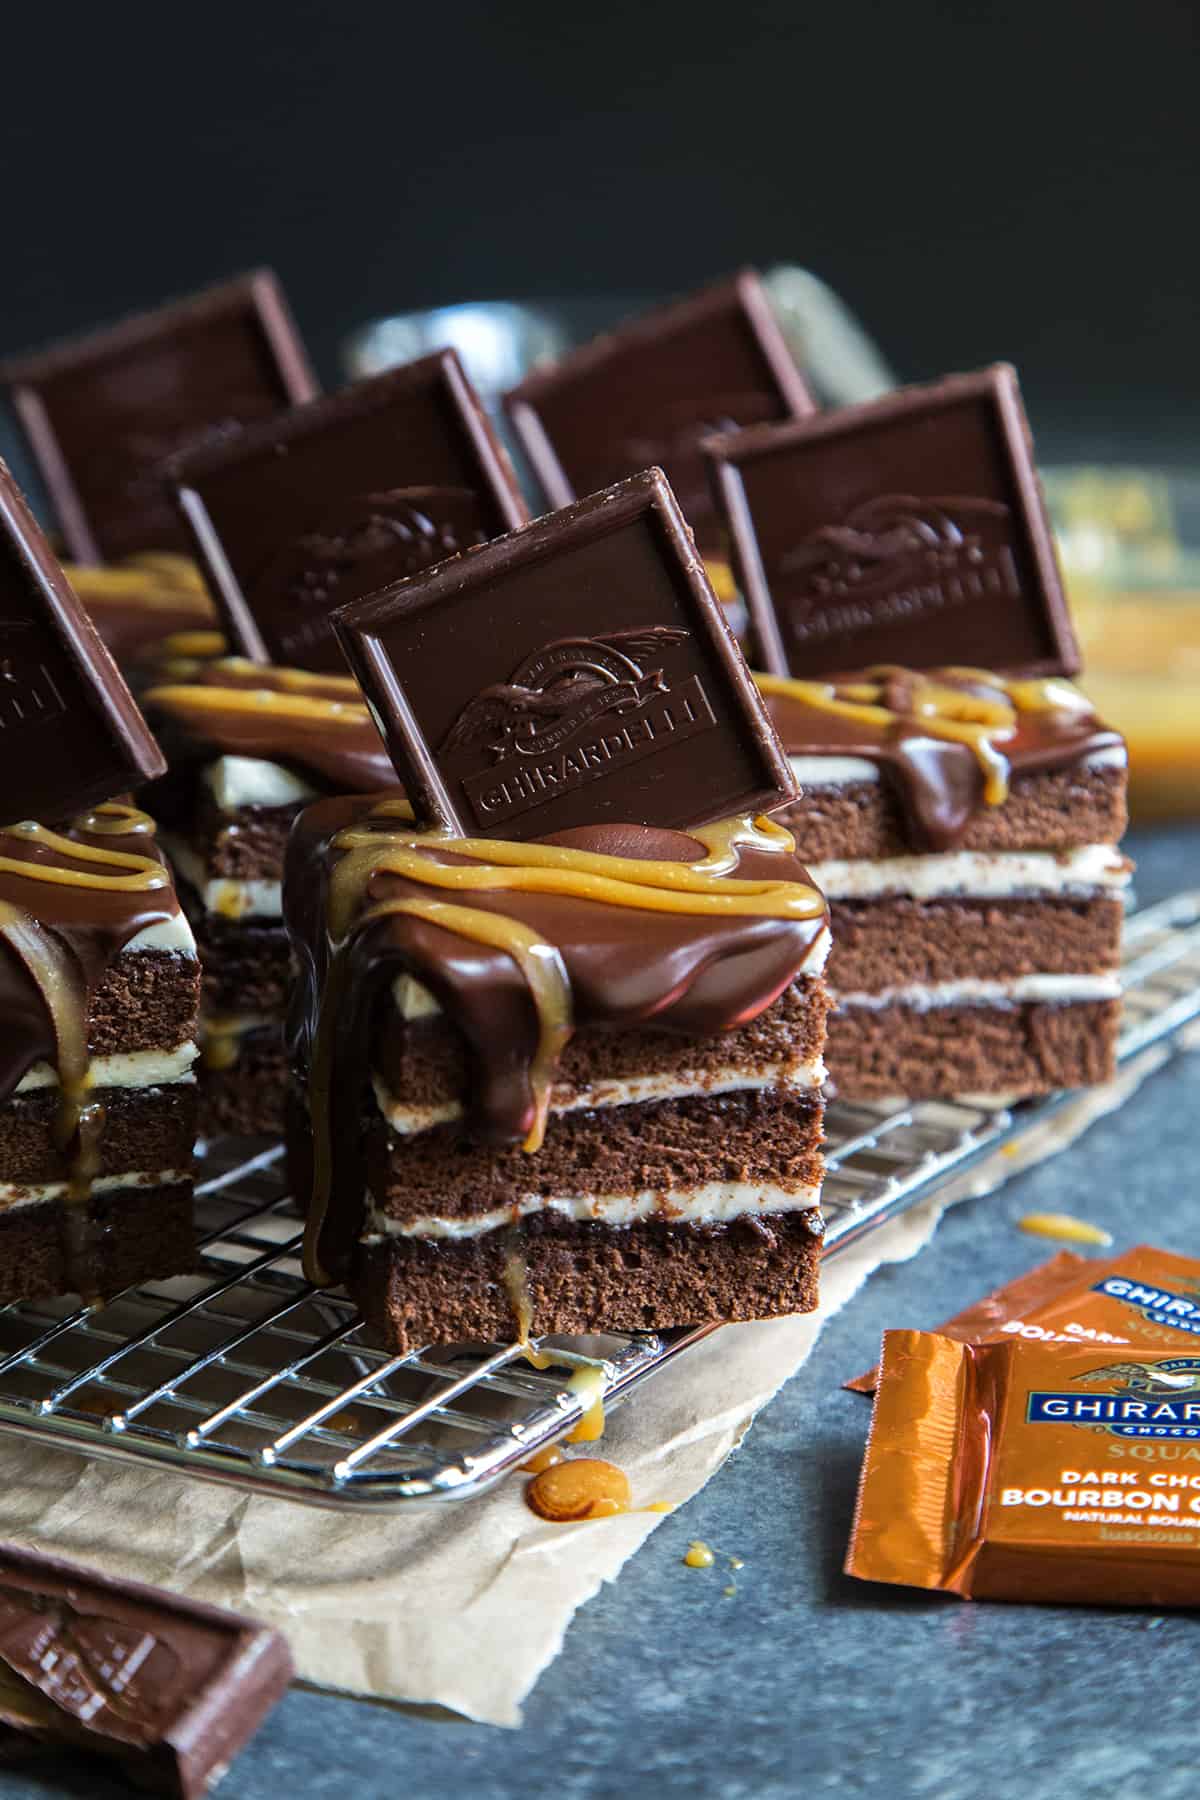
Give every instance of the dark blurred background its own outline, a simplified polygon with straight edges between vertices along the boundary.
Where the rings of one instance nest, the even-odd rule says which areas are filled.
[[[970,9],[959,4],[823,5],[787,0],[549,6],[469,0],[432,5],[226,4],[200,7],[103,6],[7,10],[1,142],[5,167],[0,352],[27,348],[263,261],[277,266],[327,381],[338,378],[336,347],[349,328],[380,312],[463,298],[670,294],[743,262],[805,262],[840,290],[906,378],[1008,357],[1019,365],[1044,449],[1185,454],[1200,390],[1196,337],[1200,260],[1197,232],[1196,0],[1057,0]]]

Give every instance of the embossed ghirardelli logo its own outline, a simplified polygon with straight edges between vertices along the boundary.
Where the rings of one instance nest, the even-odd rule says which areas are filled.
[[[789,630],[794,639],[816,640],[889,622],[906,622],[974,600],[1019,598],[1019,577],[1010,541],[1010,510],[1000,502],[964,497],[921,499],[900,494],[875,498],[852,509],[840,523],[822,526],[777,559],[778,587],[789,608]]]
[[[85,1725],[102,1718],[106,1733],[136,1742],[155,1728],[160,1717],[178,1708],[179,1657],[154,1634],[140,1626],[81,1611],[69,1602],[17,1588],[0,1587],[0,1661],[30,1684],[63,1713]]]
[[[603,638],[570,638],[552,642],[525,659],[505,682],[487,688],[466,705],[441,744],[438,756],[456,772],[465,761],[469,771],[459,777],[479,822],[489,828],[589,782],[600,779],[717,724],[698,674],[671,682],[662,667],[663,652],[687,643],[691,634],[682,628],[653,627],[615,632]],[[469,763],[487,758],[491,762],[472,770]]]
[[[0,732],[18,730],[44,723],[65,713],[66,705],[46,664],[38,657],[36,648],[39,632],[27,621],[0,621]]]
[[[1096,1394],[1065,1391],[1031,1391],[1027,1397],[1027,1419],[1033,1423],[1071,1424],[1126,1438],[1200,1439],[1200,1357],[1179,1356],[1150,1363],[1122,1361],[1086,1371],[1073,1378],[1080,1387],[1107,1390]]]
[[[316,646],[333,640],[328,614],[338,604],[422,570],[486,539],[477,499],[470,490],[452,487],[417,487],[355,496],[336,507],[320,523],[283,546],[259,572],[246,594],[255,616],[269,616],[278,651],[286,658],[304,660]]]

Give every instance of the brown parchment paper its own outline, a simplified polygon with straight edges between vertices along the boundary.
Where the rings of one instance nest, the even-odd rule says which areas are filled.
[[[53,1549],[99,1569],[154,1582],[256,1615],[286,1632],[301,1676],[320,1685],[379,1698],[438,1704],[496,1726],[520,1724],[520,1704],[559,1649],[572,1616],[653,1532],[663,1515],[644,1513],[572,1526],[545,1525],[526,1509],[515,1479],[480,1500],[392,1514],[348,1516],[251,1496],[194,1479],[97,1461],[0,1435],[0,1537]],[[1065,1146],[1099,1114],[1120,1104],[1166,1053],[1150,1051],[1115,1082],[1066,1105],[1018,1157],[990,1157],[933,1204],[911,1212],[830,1261],[825,1270],[823,1308],[816,1316],[725,1327],[679,1358],[610,1416],[603,1452],[628,1472],[637,1504],[684,1502],[701,1488],[743,1438],[759,1409],[807,1359],[825,1320],[846,1303],[877,1266],[914,1255],[929,1238],[945,1205],[998,1187],[1014,1171]]]

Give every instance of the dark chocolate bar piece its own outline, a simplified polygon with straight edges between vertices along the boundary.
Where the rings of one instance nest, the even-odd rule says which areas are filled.
[[[655,468],[333,614],[338,637],[360,681],[418,817],[461,836],[530,839],[599,822],[684,828],[743,810],[769,810],[795,794],[792,771],[713,592],[694,543],[663,472]]]
[[[50,495],[70,556],[79,562],[100,562],[138,552],[183,548],[186,541],[164,478],[163,465],[170,455],[227,437],[242,425],[311,398],[319,390],[279,285],[272,272],[262,270],[37,354],[6,361],[0,369]]]
[[[548,368],[537,370],[505,397],[505,405],[523,448],[551,504],[558,507],[650,465],[662,465],[702,549],[710,554],[723,549],[723,531],[711,497],[699,444],[708,433],[811,414],[817,406],[777,324],[757,274],[746,269],[730,279],[632,321],[586,345]]]
[[[89,1749],[120,1760],[137,1783],[180,1800],[200,1800],[285,1691],[294,1673],[288,1646],[278,1632],[247,1618],[157,1588],[105,1576],[33,1550],[0,1543],[0,1725],[21,1739]]]
[[[704,447],[732,534],[735,568],[750,610],[762,665],[772,673],[805,679],[886,662],[920,668],[962,664],[1028,675],[1074,674],[1080,667],[1015,372],[1005,364],[786,425],[758,428],[713,438]]]
[[[49,824],[98,804],[165,772],[165,762],[113,661],[73,591],[5,465],[0,462],[0,825],[32,818]]]
[[[327,618],[332,609],[526,522],[528,514],[513,471],[454,350],[443,350],[249,429],[224,446],[180,460],[174,470],[178,500],[190,528],[209,584],[235,646],[250,659],[342,673],[345,663]]]

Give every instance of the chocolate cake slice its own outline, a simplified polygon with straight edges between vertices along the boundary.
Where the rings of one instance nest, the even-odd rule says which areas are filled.
[[[307,1267],[315,1281],[346,1280],[377,1340],[403,1350],[425,1342],[651,1328],[806,1311],[815,1304],[819,1253],[826,911],[783,829],[747,815],[683,832],[639,825],[585,825],[525,843],[417,831],[405,803],[376,797],[322,801],[303,812],[289,842],[284,906],[301,973],[291,1027],[296,1087],[288,1140],[297,1194],[308,1199]]]
[[[201,951],[204,973],[201,1019],[200,1126],[203,1135],[280,1133],[287,1081],[282,1029],[291,974],[281,895],[285,846],[292,821],[307,803],[325,794],[376,790],[395,783],[394,771],[354,680],[226,659],[182,668],[187,679],[154,685],[143,701],[170,755],[171,772],[153,789],[153,803]]]
[[[192,1215],[192,1150],[195,1132],[196,1022],[200,976],[195,944],[147,815],[120,803],[105,803],[58,831],[28,822],[0,830],[0,1303],[66,1292],[92,1297],[190,1268],[195,1255]]]
[[[830,904],[834,939],[828,973],[836,1007],[830,1019],[828,1057],[833,1090],[846,1099],[966,1097],[1013,1098],[1104,1081],[1112,1075],[1120,1006],[1118,977],[1122,897],[1131,866],[1116,847],[1125,828],[1126,754],[1122,737],[1099,722],[1085,696],[1064,680],[1018,680],[964,667],[916,671],[882,665],[820,682],[757,676],[803,794],[782,816]]]

